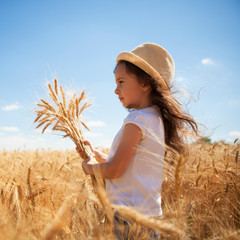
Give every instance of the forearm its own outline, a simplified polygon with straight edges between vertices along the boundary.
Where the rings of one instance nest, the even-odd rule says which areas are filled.
[[[84,168],[86,174],[99,176],[100,177],[106,179],[112,179],[120,177],[117,170],[114,165],[110,162],[99,163],[93,164],[86,164]]]
[[[103,163],[107,161],[107,159],[108,155],[96,149],[95,148],[94,152],[96,160],[100,163]]]
[[[118,177],[118,173],[117,169],[115,169],[111,161],[110,162],[106,162],[98,164],[96,164],[93,168],[94,173],[100,174],[101,177],[105,179],[114,179],[120,177],[119,175]]]

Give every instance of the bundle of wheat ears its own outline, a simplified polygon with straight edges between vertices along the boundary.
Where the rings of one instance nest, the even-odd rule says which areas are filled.
[[[69,137],[76,145],[76,146],[82,150],[84,154],[84,158],[88,157],[91,152],[90,148],[84,144],[84,138],[82,128],[83,125],[88,131],[89,129],[86,125],[82,120],[82,112],[91,105],[86,102],[86,100],[84,104],[83,101],[86,97],[85,91],[82,91],[80,97],[77,97],[76,93],[73,95],[68,104],[67,104],[66,100],[66,96],[61,85],[58,87],[57,79],[54,80],[54,86],[53,88],[49,82],[48,86],[49,90],[49,95],[52,99],[56,106],[55,107],[43,99],[39,100],[42,101],[36,105],[41,109],[36,111],[37,116],[34,122],[40,123],[35,127],[38,128],[43,126],[42,133],[51,126],[53,131],[59,131],[64,133],[63,137]],[[61,93],[59,96],[59,88]]]

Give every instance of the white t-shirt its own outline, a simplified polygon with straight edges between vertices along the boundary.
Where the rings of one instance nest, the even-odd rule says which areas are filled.
[[[107,196],[110,202],[117,205],[123,205],[128,206],[148,216],[162,216],[161,203],[161,187],[163,179],[164,148],[164,127],[162,119],[156,106],[152,106],[131,112],[124,121],[123,126],[117,134],[111,146],[107,161],[111,161],[111,159],[115,153],[121,140],[123,130],[126,124],[131,123],[135,124],[142,130],[142,137],[134,155],[130,162],[129,166],[121,177],[116,179],[106,179],[106,190]]]

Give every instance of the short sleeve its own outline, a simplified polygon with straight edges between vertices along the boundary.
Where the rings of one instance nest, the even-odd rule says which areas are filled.
[[[127,118],[125,118],[123,126],[124,127],[129,123],[131,123],[137,125],[140,129],[144,138],[145,134],[146,134],[146,118],[145,118],[143,113],[139,111],[135,111],[128,114]]]

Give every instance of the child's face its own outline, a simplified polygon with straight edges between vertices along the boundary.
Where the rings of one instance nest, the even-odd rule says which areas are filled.
[[[144,85],[139,82],[136,76],[137,75],[127,73],[125,64],[121,62],[117,67],[115,71],[115,78],[117,86],[116,90],[115,88],[115,93],[118,95],[119,99],[122,103],[125,108],[129,108],[130,106],[134,106],[135,108],[140,109],[147,107],[151,105],[149,101],[149,87]]]

